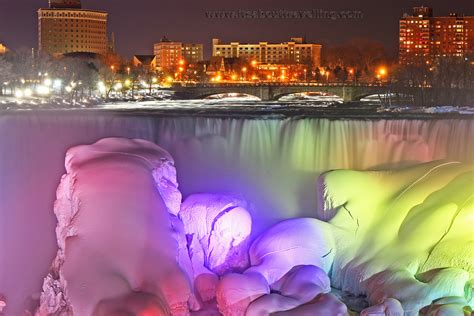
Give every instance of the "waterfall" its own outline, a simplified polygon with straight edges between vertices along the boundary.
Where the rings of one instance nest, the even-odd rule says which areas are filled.
[[[414,163],[443,159],[467,162],[474,161],[474,149],[472,138],[474,134],[474,119],[440,119],[424,120],[412,119],[356,120],[342,119],[338,120],[311,118],[267,119],[160,116],[147,116],[90,111],[71,111],[67,112],[17,112],[0,116],[0,294],[9,293],[8,304],[13,306],[32,307],[36,303],[29,296],[41,291],[42,278],[46,275],[57,248],[54,230],[56,222],[52,209],[56,189],[64,170],[64,153],[72,146],[92,143],[103,137],[117,137],[140,138],[153,141],[171,153],[175,160],[180,188],[184,196],[194,193],[204,193],[239,192],[254,206],[254,235],[281,219],[300,216],[316,216],[316,178],[322,172],[333,169],[388,169]]]

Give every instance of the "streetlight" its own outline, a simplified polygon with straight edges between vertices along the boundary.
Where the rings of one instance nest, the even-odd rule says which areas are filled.
[[[246,80],[246,76],[247,68],[245,67],[242,68],[244,82]]]
[[[130,75],[131,68],[129,67],[127,67],[127,74]]]
[[[329,81],[328,83],[329,75],[329,71],[327,70],[321,70],[320,73],[322,76],[326,76],[326,82],[328,85]]]

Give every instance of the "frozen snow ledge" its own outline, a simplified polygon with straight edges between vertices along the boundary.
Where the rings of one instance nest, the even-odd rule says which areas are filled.
[[[322,175],[318,182],[319,200],[318,217],[327,220],[331,224],[335,239],[336,251],[331,273],[332,286],[357,295],[366,295],[370,304],[375,306],[361,315],[367,315],[378,310],[382,314],[400,309],[392,299],[400,302],[406,315],[417,315],[419,311],[435,315],[463,315],[463,310],[471,310],[473,302],[472,297],[474,274],[474,196],[474,166],[453,162],[434,162],[415,167],[391,172],[363,172],[344,170],[333,171]],[[435,301],[434,305],[427,307]]]
[[[54,208],[58,223],[56,231],[59,249],[49,275],[45,278],[38,315],[115,315],[119,314],[148,315],[189,315],[189,301],[191,297],[191,265],[187,251],[183,226],[176,216],[180,210],[181,195],[177,188],[176,174],[172,158],[167,152],[148,141],[108,138],[91,145],[74,147],[68,151],[66,159],[66,173],[63,177],[57,191],[57,198]]]

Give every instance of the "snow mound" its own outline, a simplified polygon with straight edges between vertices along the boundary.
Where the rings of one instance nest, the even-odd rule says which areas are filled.
[[[242,271],[249,266],[248,250],[252,224],[252,220],[248,210],[249,206],[242,198],[230,195],[196,194],[188,197],[183,203],[179,216],[183,222],[188,244],[189,255],[192,261],[195,286],[203,301],[214,299],[218,277],[226,273]]]
[[[399,300],[408,315],[415,314],[422,308],[443,297],[457,296],[464,297],[472,304],[472,279],[474,271],[474,235],[471,230],[474,225],[474,199],[473,190],[474,170],[472,165],[441,161],[421,165],[398,171],[359,171],[339,170],[326,173],[318,180],[319,202],[318,217],[327,221],[333,228],[337,250],[331,272],[332,286],[357,295],[366,295],[370,304],[382,304],[376,309],[389,308],[383,306],[388,298]]]
[[[183,269],[190,268],[189,256],[180,256],[180,247],[186,249],[184,231],[180,230],[176,215],[179,210],[181,195],[177,189],[176,174],[171,155],[148,141],[108,138],[91,145],[73,147],[66,154],[66,172],[58,188],[54,211],[58,220],[56,231],[59,249],[49,274],[45,279],[38,315],[114,315],[118,313],[165,315],[189,315],[188,301],[191,296],[190,279]]]

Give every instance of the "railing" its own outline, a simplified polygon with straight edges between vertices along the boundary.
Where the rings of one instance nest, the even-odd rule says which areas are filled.
[[[270,87],[268,86],[277,87],[384,87],[388,85],[382,84],[358,84],[336,83],[305,82],[290,82],[286,83],[280,82],[241,82],[243,83],[235,82],[207,83],[189,83],[183,82],[181,83],[174,83],[173,86],[177,88],[182,87],[208,88],[231,87]]]

